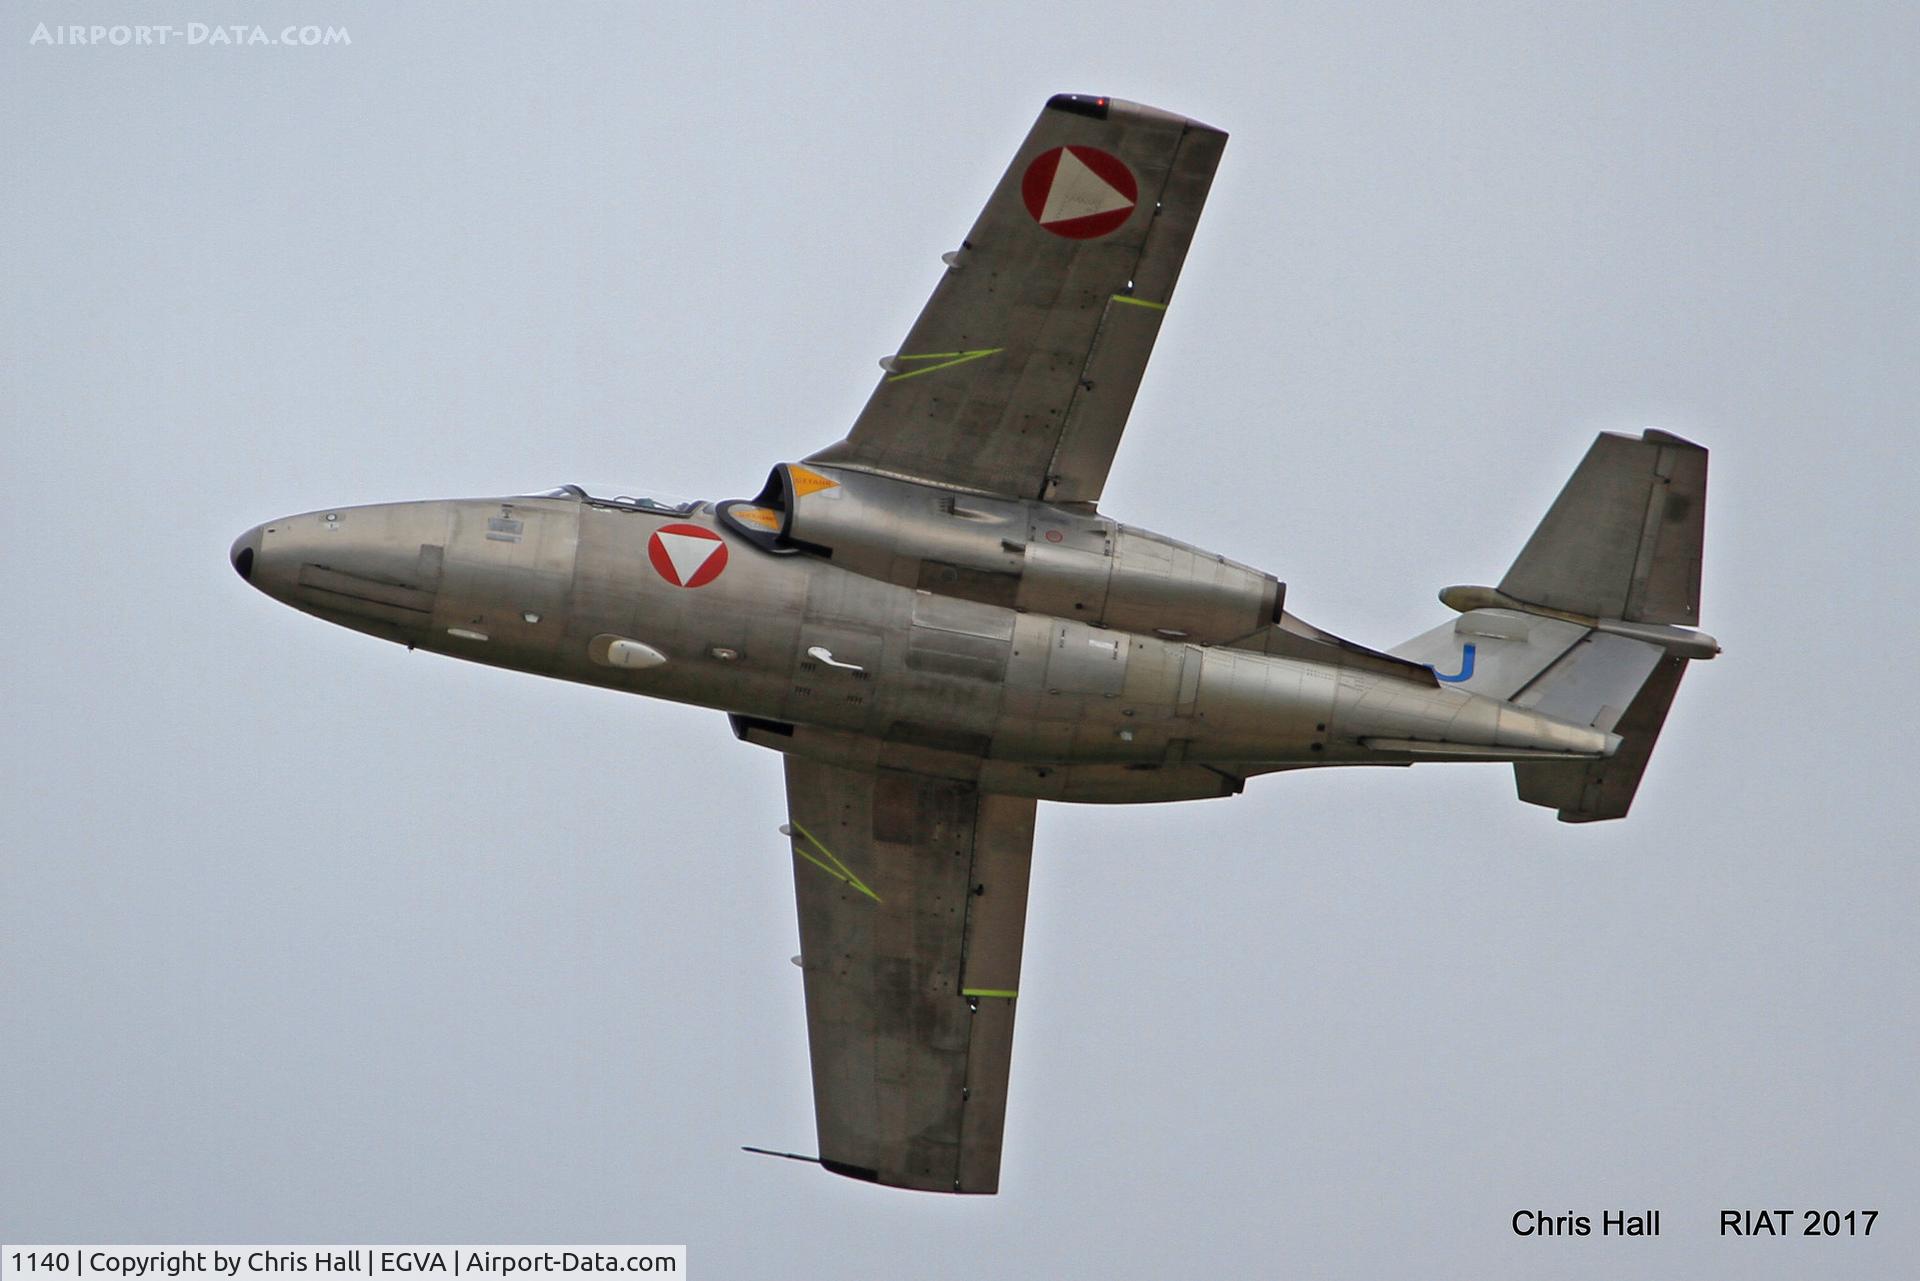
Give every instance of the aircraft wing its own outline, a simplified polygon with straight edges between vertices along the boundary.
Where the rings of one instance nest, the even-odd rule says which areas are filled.
[[[847,438],[807,461],[859,468],[995,494],[1092,505],[1098,500],[1226,141],[1225,132],[1151,107],[1102,98],[1060,94],[1043,110],[898,352],[883,362],[884,374]]]
[[[1036,802],[982,793],[969,784],[889,770],[850,769],[787,756],[785,764],[818,1139],[822,1165],[835,1173],[899,1187],[948,1192],[993,1193],[997,1187]]]

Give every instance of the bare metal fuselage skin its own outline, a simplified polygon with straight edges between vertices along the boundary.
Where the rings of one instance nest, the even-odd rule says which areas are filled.
[[[1618,743],[1613,736],[1433,681],[1425,670],[1377,670],[1260,652],[1247,638],[1204,634],[1254,610],[1251,634],[1280,616],[1274,580],[1216,556],[1073,509],[1000,499],[966,499],[883,479],[915,515],[861,518],[879,534],[863,545],[781,547],[747,536],[709,503],[682,515],[624,509],[574,496],[435,501],[337,508],[283,518],[252,529],[233,545],[234,565],[251,584],[284,603],[360,632],[455,658],[724,710],[741,737],[769,748],[849,765],[879,765],[974,781],[985,791],[1058,800],[1125,803],[1231,795],[1252,774],[1331,764],[1403,764],[1417,758],[1391,746],[1411,740],[1442,746],[1452,759],[1603,756]],[[679,585],[651,545],[662,528],[691,526],[721,540],[724,563],[696,586]],[[1005,570],[970,568],[941,521],[1008,560]],[[1122,582],[1128,564],[1139,569],[1137,600]],[[857,499],[861,477],[840,475]]]

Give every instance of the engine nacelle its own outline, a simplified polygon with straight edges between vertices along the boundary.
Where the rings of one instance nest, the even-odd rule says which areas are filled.
[[[834,563],[864,576],[949,596],[1139,632],[1152,632],[1209,645],[1239,639],[1279,619],[1285,589],[1273,576],[1154,533],[1049,503],[968,494],[842,468],[781,464],[753,504],[726,504],[721,514],[733,528],[774,548],[830,556]]]

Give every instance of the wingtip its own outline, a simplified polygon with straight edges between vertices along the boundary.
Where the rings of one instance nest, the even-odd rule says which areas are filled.
[[[818,1163],[828,1172],[859,1181],[876,1183],[881,1182],[880,1173],[875,1169],[821,1157]]]
[[[1641,439],[1646,442],[1705,451],[1707,447],[1691,440],[1658,428],[1649,427],[1643,430]]]
[[[1083,115],[1103,120],[1108,118],[1112,100],[1105,96],[1074,94],[1056,94],[1049,99],[1046,105],[1048,109]]]
[[[1140,122],[1155,121],[1178,124],[1186,128],[1203,130],[1224,135],[1226,131],[1175,112],[1103,95],[1057,94],[1048,100],[1046,108],[1101,120],[1118,119]]]

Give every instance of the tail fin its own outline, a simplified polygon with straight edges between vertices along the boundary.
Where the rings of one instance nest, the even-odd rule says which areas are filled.
[[[1625,621],[1697,626],[1708,454],[1705,448],[1664,432],[1649,429],[1640,439],[1610,434],[1600,435],[1500,584],[1501,593],[1545,608]]]
[[[1439,680],[1579,724],[1619,734],[1626,740],[1615,756],[1602,761],[1516,764],[1520,800],[1557,809],[1562,822],[1586,822],[1625,817],[1688,662],[1720,652],[1712,638],[1686,629],[1698,622],[1707,465],[1706,449],[1665,432],[1649,430],[1639,438],[1600,435],[1497,588],[1455,587],[1440,594],[1462,616],[1391,651],[1394,655],[1432,666]]]

